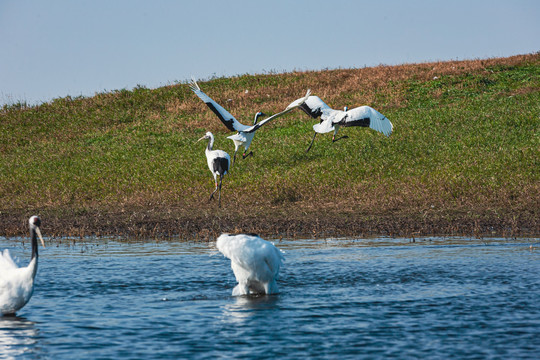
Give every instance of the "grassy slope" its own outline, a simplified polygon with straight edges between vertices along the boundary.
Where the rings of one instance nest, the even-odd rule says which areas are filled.
[[[43,214],[51,234],[116,233],[150,236],[180,234],[186,237],[214,235],[222,231],[252,231],[275,234],[328,236],[367,233],[403,234],[420,233],[538,233],[539,193],[540,54],[497,59],[429,63],[344,70],[243,76],[200,82],[202,89],[244,123],[250,123],[257,109],[270,114],[280,111],[309,88],[333,107],[370,105],[386,115],[394,124],[394,134],[389,138],[365,128],[342,128],[339,133],[350,137],[332,145],[330,134],[318,136],[310,153],[304,154],[315,122],[299,111],[292,112],[259,130],[251,146],[255,156],[238,162],[224,184],[222,209],[205,202],[214,185],[204,157],[204,144],[194,142],[208,130],[216,134],[216,147],[232,153],[234,148],[226,130],[212,112],[183,84],[154,89],[139,88],[99,94],[91,98],[64,98],[32,108],[19,104],[4,107],[0,114],[0,204],[1,235],[12,235],[23,231],[26,217],[33,213]]]

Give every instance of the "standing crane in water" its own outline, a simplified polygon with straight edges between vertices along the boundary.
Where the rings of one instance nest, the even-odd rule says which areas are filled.
[[[233,289],[232,294],[234,296],[256,294],[274,294],[278,292],[277,280],[284,257],[279,249],[269,242],[264,240],[257,235],[253,234],[239,234],[235,235],[223,234],[218,237],[216,244],[217,249],[226,257],[231,260],[231,267],[238,283]]]
[[[29,224],[31,236],[32,253],[30,263],[25,267],[18,267],[11,257],[8,249],[0,253],[0,315],[13,315],[27,304],[33,294],[34,288],[34,280],[37,274],[38,262],[38,244],[37,242],[38,236],[42,246],[45,246],[40,230],[41,222],[39,216],[32,216],[29,220]]]

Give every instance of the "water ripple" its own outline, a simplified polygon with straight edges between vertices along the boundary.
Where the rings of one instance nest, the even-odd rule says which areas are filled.
[[[483,240],[426,238],[412,243],[407,239],[343,239],[279,241],[275,244],[285,251],[286,261],[279,280],[280,294],[254,297],[231,297],[235,281],[229,261],[217,253],[212,243],[123,243],[87,239],[84,244],[62,243],[42,250],[35,294],[29,304],[14,318],[0,318],[0,359],[25,359],[29,358],[80,359],[113,358],[117,359],[236,358],[274,359],[323,358],[357,359],[362,358],[506,358],[535,359],[540,351],[540,278],[540,253],[537,239],[508,240],[504,239]],[[18,243],[0,239],[0,248],[8,247],[25,266],[29,250],[21,248]]]

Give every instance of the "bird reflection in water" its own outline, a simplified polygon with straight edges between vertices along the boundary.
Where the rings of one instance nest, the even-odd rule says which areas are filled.
[[[27,357],[38,352],[40,348],[38,341],[39,337],[39,332],[34,322],[23,317],[13,316],[0,316],[0,357],[3,359],[11,359],[18,358],[22,356]]]
[[[278,303],[279,297],[278,295],[249,295],[245,296],[239,296],[233,297],[234,301],[226,305],[223,312],[223,321],[225,322],[237,324],[242,324],[254,318],[264,317],[267,312],[273,312],[276,308]]]

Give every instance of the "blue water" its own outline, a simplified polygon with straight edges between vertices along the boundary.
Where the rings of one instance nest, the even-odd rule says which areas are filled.
[[[281,272],[279,295],[254,297],[231,297],[235,280],[228,260],[216,251],[212,243],[144,242],[121,243],[112,240],[54,241],[41,251],[35,295],[16,318],[0,318],[0,359],[85,359],[282,358],[375,359],[379,358],[502,359],[538,359],[540,352],[540,239],[501,239],[429,238],[416,240],[383,238],[379,239],[284,240],[275,244],[286,252],[286,260]],[[27,264],[30,253],[29,241],[0,239],[0,249],[8,247],[23,266]]]

